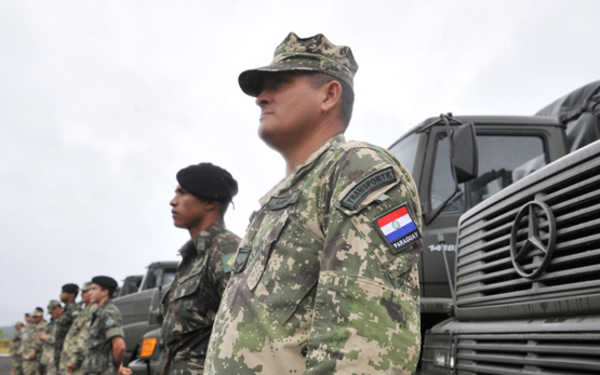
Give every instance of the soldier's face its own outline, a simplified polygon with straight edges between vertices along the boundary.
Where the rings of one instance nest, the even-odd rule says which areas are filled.
[[[170,204],[172,207],[172,216],[175,226],[179,228],[183,228],[187,229],[192,228],[199,224],[203,219],[207,212],[205,208],[207,202],[196,197],[178,185],[175,191],[175,197],[171,200]]]
[[[66,291],[65,293],[63,290],[59,296],[61,302],[64,303],[68,302],[69,295]]]
[[[60,307],[55,307],[54,309],[50,311],[51,316],[56,319],[58,318],[62,315],[63,309]]]
[[[90,293],[90,302],[93,303],[97,303],[103,298],[103,294],[105,291],[107,295],[108,294],[107,290],[102,291],[102,289],[100,285],[92,283],[92,285],[89,291]]]
[[[83,291],[81,294],[81,298],[82,302],[86,304],[87,306],[90,302],[90,295],[89,291],[91,290],[86,290],[88,291]]]
[[[294,72],[282,72],[266,76],[263,90],[256,99],[256,103],[261,109],[259,135],[263,141],[276,150],[285,150],[298,144],[298,142],[309,137],[317,124],[316,120],[321,113],[321,104],[323,99],[322,90],[313,88],[307,78],[310,73]]]

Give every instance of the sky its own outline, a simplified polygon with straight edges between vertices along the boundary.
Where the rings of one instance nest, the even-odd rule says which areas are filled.
[[[350,46],[360,67],[355,78],[356,103],[346,139],[359,139],[386,148],[413,126],[440,113],[503,115],[531,115],[554,100],[583,85],[600,79],[599,24],[600,2],[592,0],[382,1],[178,1],[61,1],[4,0],[0,4],[0,270],[0,326],[11,325],[37,306],[46,307],[50,299],[57,299],[63,283],[82,283],[97,275],[109,275],[121,282],[127,275],[142,274],[152,261],[178,259],[177,251],[189,238],[187,231],[173,227],[169,204],[176,186],[175,172],[189,165],[208,161],[229,170],[241,188],[225,218],[228,228],[243,237],[250,213],[259,208],[258,199],[285,176],[285,164],[280,156],[257,137],[259,107],[238,88],[237,77],[244,70],[269,64],[276,46],[292,31],[305,38],[321,32],[335,44]]]

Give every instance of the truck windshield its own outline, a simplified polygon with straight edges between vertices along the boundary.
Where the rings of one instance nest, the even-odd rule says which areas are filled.
[[[524,135],[500,135],[486,134],[477,136],[478,154],[479,161],[478,168],[478,178],[468,183],[469,206],[473,207],[497,192],[544,166],[547,160],[544,150],[544,144],[541,137]],[[430,201],[434,209],[445,201],[454,191],[454,184],[450,164],[448,140],[445,133],[440,133],[437,140],[435,163],[433,170]],[[464,191],[464,184],[460,184],[458,193],[447,204],[442,213],[461,212],[466,210],[466,205]]]
[[[400,141],[390,148],[390,150],[396,157],[400,162],[408,171],[412,176],[415,163],[416,157],[419,138],[420,134],[413,133]]]

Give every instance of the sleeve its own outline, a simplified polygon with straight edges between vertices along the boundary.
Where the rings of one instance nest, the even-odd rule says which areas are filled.
[[[109,340],[115,337],[124,337],[124,333],[122,328],[121,315],[117,308],[115,306],[111,306],[111,308],[107,308],[102,315],[102,323],[106,331],[106,339]]]
[[[227,235],[224,239],[220,240],[211,255],[211,257],[208,263],[208,272],[207,276],[208,282],[212,285],[215,292],[220,297],[223,293],[227,285],[231,272],[231,263],[238,247],[239,239],[231,235]]]
[[[420,206],[415,185],[407,171],[386,151],[375,148],[360,147],[349,149],[339,161],[323,186],[322,197],[324,210],[322,217],[325,239],[316,296],[313,323],[309,339],[305,374],[388,373],[410,374],[415,370],[419,355],[420,341],[419,294],[417,262],[422,248]]]

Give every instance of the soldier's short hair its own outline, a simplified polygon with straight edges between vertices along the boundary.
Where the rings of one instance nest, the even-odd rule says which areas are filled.
[[[352,116],[353,106],[355,97],[353,88],[345,82],[325,73],[316,72],[308,74],[308,81],[310,86],[315,89],[334,80],[340,83],[342,87],[342,94],[340,102],[341,106],[341,118],[346,128],[349,124]]]

